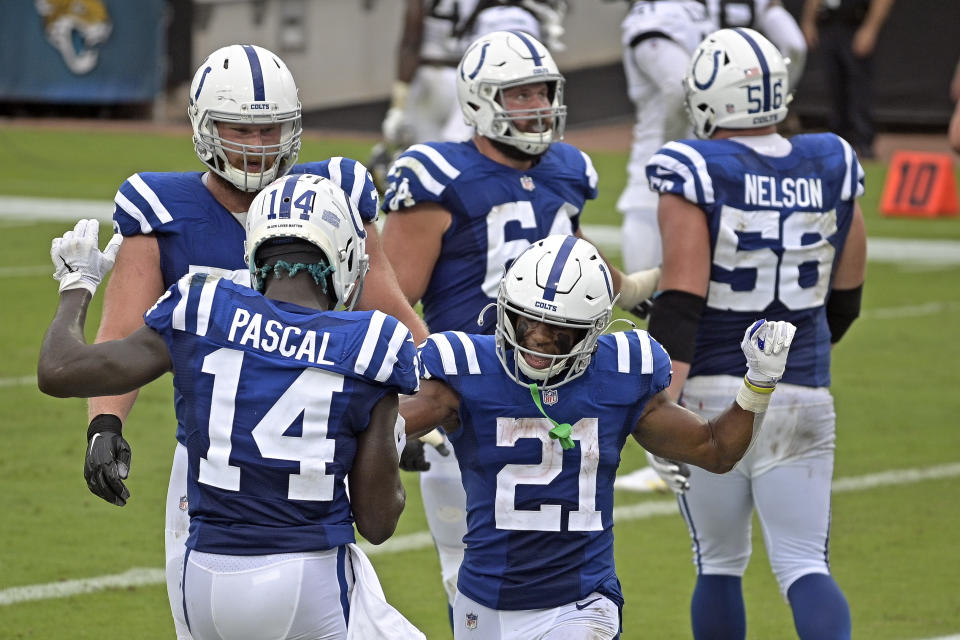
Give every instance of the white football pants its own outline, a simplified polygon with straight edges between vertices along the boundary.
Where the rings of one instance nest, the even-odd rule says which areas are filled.
[[[189,522],[187,492],[188,462],[187,449],[178,442],[174,454],[166,499],[165,542],[167,592],[173,617],[177,640],[193,640],[184,617],[184,603],[182,589],[182,581],[186,543],[189,532]]]
[[[720,476],[691,465],[690,489],[678,499],[693,540],[694,563],[702,574],[743,576],[750,559],[752,512],[756,508],[770,562],[784,598],[789,588],[798,578],[811,573],[829,574],[828,555],[831,486],[835,451],[835,415],[832,396],[827,388],[816,388],[780,383],[774,393],[759,436],[751,449],[732,471]],[[743,379],[731,376],[699,376],[686,381],[682,395],[683,404],[708,419],[729,407]]]
[[[455,640],[608,640],[617,637],[620,625],[620,613],[616,604],[596,591],[583,599],[553,608],[529,610],[495,610],[484,606],[457,591],[454,605],[453,624]]]
[[[429,529],[436,545],[440,563],[443,585],[448,597],[448,602],[452,607],[457,588],[458,571],[463,559],[466,546],[462,540],[467,531],[466,518],[466,499],[457,459],[452,446],[448,441],[449,456],[441,456],[432,445],[425,445],[425,459],[431,463],[431,467],[428,471],[420,473],[420,484],[423,503]]]

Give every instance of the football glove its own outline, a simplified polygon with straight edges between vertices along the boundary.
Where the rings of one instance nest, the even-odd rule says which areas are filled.
[[[646,456],[649,465],[657,474],[661,478],[668,488],[678,495],[682,495],[690,487],[689,483],[690,469],[685,463],[677,462],[654,455],[646,451]]]
[[[424,444],[420,439],[407,440],[399,460],[399,466],[400,470],[417,472],[428,471],[432,465],[425,459]]]
[[[785,368],[788,354],[796,329],[794,325],[785,321],[768,322],[761,318],[746,329],[741,346],[747,362],[746,380],[748,384],[758,388],[759,392],[768,389],[772,390],[783,375]]]
[[[122,424],[117,416],[109,414],[100,414],[93,419],[88,428],[86,449],[83,472],[89,491],[113,505],[124,506],[130,494],[122,480],[128,478],[132,454],[130,446],[121,434]]]
[[[617,305],[622,309],[632,312],[638,311],[645,314],[649,312],[648,306],[645,312],[643,306],[656,291],[660,279],[661,271],[660,266],[655,268],[639,271],[629,274],[622,274],[620,285],[620,291],[616,301]]]
[[[82,288],[94,294],[103,278],[113,266],[122,240],[121,234],[114,234],[102,253],[98,247],[99,221],[92,219],[81,219],[72,230],[52,241],[50,253],[55,269],[53,277],[60,282],[59,293],[73,289]]]

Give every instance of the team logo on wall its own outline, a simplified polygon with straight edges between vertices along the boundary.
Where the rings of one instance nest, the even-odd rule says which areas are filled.
[[[472,613],[466,613],[466,619],[465,624],[466,628],[471,630],[477,628],[478,624],[478,614]]]
[[[44,30],[48,41],[61,55],[69,70],[76,75],[82,75],[91,72],[97,64],[99,55],[98,47],[110,36],[113,26],[108,12],[103,0],[35,0],[35,8],[44,21]]]

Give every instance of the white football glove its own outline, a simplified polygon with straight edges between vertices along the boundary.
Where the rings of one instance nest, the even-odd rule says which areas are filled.
[[[113,266],[123,237],[119,234],[114,234],[102,253],[98,247],[99,222],[94,219],[83,219],[78,221],[74,229],[52,241],[50,253],[55,269],[53,276],[60,284],[59,289],[60,293],[71,289],[84,288],[93,295],[102,279]]]
[[[651,269],[643,270],[628,274],[623,274],[620,285],[620,291],[617,300],[617,305],[623,309],[631,311],[655,293],[661,276],[661,267],[656,267]]]
[[[775,386],[784,373],[788,354],[796,329],[794,325],[785,321],[768,322],[761,318],[746,329],[741,346],[747,362],[746,380],[755,387],[770,388]]]
[[[690,470],[686,464],[670,460],[653,455],[649,452],[645,452],[647,460],[649,465],[672,491],[678,495],[681,495],[690,488],[689,480]]]
[[[395,107],[391,107],[388,111],[382,123],[382,134],[385,141],[390,145],[402,147],[409,145],[412,140],[413,134],[412,126],[410,125],[408,117],[405,111]]]

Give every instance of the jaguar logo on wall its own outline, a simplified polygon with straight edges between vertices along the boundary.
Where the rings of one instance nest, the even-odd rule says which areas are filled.
[[[70,71],[78,75],[89,73],[97,65],[99,53],[98,48],[110,36],[113,26],[108,12],[103,0],[35,0],[36,11],[43,17],[45,33],[48,41],[61,55]]]

